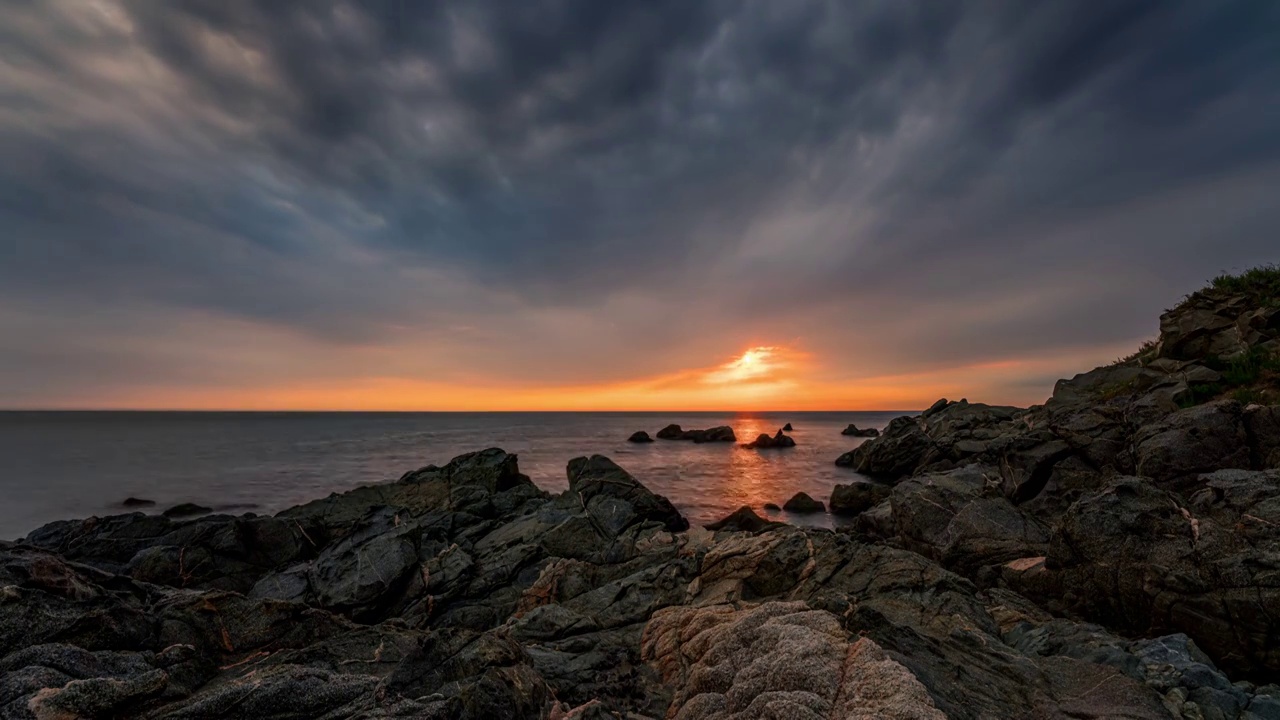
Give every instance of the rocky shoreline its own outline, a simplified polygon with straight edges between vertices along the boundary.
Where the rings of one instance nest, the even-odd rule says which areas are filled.
[[[0,718],[74,718],[735,718],[1280,718],[1280,526],[1280,404],[1274,404],[1272,360],[1280,350],[1280,305],[1241,288],[1216,288],[1197,294],[1161,318],[1161,339],[1132,358],[1060,382],[1046,404],[1027,409],[941,401],[919,416],[900,418],[836,462],[881,481],[833,488],[829,510],[852,517],[853,527],[837,531],[787,526],[740,510],[712,531],[690,525],[672,504],[604,456],[576,458],[567,464],[568,491],[548,495],[521,473],[516,456],[492,448],[267,516],[218,514],[192,518],[136,513],[52,523],[0,548]],[[685,431],[673,425],[657,438],[731,442],[732,430]]]

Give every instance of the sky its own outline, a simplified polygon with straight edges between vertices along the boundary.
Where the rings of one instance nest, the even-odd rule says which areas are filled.
[[[942,396],[1023,405],[1044,401],[1056,381],[1126,354],[1157,331],[1160,312],[1216,274],[1280,260],[1280,3],[1260,1],[961,2],[770,0],[474,0],[459,4],[421,0],[5,0],[0,33],[0,408],[76,408],[513,410],[682,409],[916,409]]]

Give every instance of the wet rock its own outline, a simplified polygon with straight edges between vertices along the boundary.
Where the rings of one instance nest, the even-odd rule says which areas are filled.
[[[166,510],[162,513],[164,517],[175,518],[182,518],[208,514],[212,512],[211,508],[192,503],[182,503]]]
[[[147,507],[154,506],[156,503],[152,500],[133,497],[131,496],[120,503],[121,506],[126,508]]]
[[[875,437],[880,435],[880,431],[875,428],[859,428],[854,424],[849,424],[846,428],[842,430],[841,434],[845,436],[862,437]]]
[[[765,503],[763,507],[765,510],[778,512],[783,509],[775,503]]]
[[[637,431],[628,438],[628,442],[635,443],[647,443],[654,442],[654,439],[649,436],[647,432],[643,431]]]
[[[847,516],[855,516],[860,514],[888,498],[892,490],[892,486],[878,483],[866,482],[857,482],[849,484],[838,484],[833,487],[830,499],[830,509],[833,514]]]
[[[721,520],[704,526],[707,530],[718,531],[741,531],[755,533],[777,527],[786,527],[785,523],[767,520],[758,516],[749,506],[743,506]]]
[[[789,512],[802,514],[819,513],[825,512],[826,509],[823,503],[814,499],[803,492],[798,492],[793,496],[783,505],[783,509]]]

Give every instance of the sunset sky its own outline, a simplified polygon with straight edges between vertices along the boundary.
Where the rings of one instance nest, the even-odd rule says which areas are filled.
[[[491,0],[350,0],[12,0],[0,21],[0,408],[387,409],[916,409],[944,396],[1022,405],[1043,401],[1057,380],[1127,353],[1156,332],[1158,313],[1217,273],[1280,260],[1280,2],[927,2]]]

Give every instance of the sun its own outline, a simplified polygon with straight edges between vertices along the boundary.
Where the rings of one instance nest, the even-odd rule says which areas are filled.
[[[742,355],[720,366],[708,374],[707,378],[709,382],[725,383],[740,382],[762,378],[768,376],[776,367],[777,348],[770,346],[757,346],[744,351]]]

